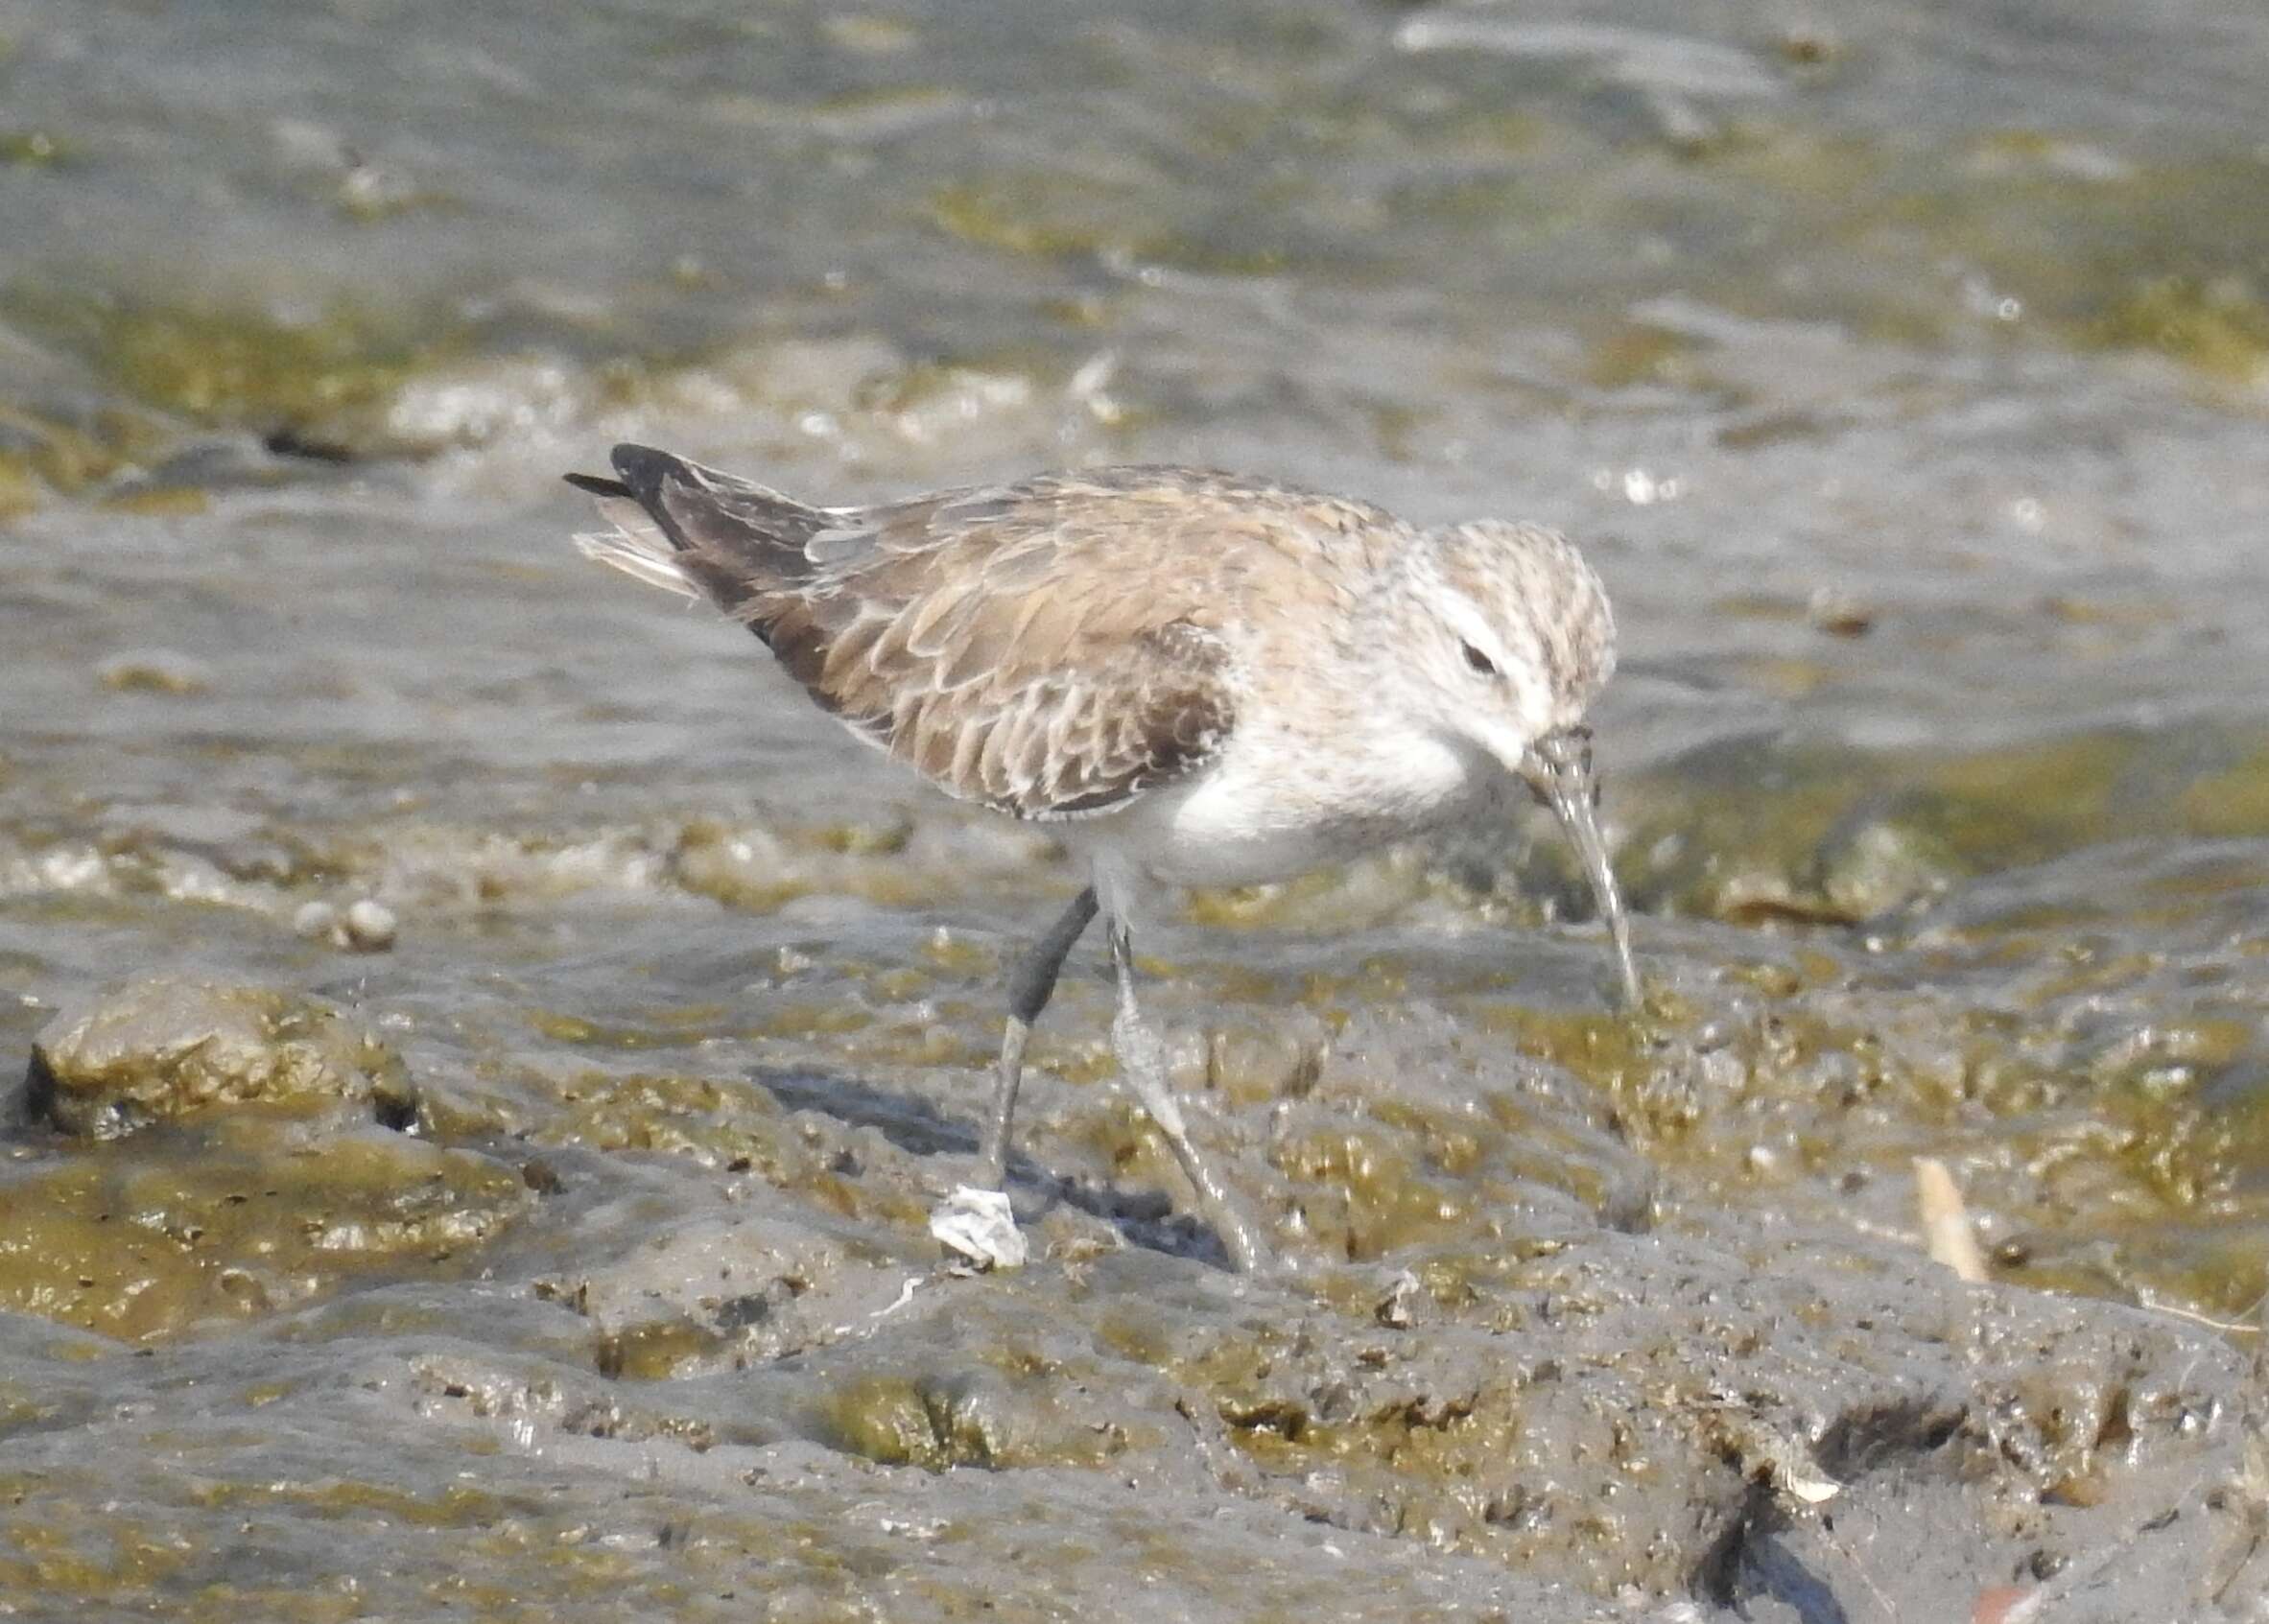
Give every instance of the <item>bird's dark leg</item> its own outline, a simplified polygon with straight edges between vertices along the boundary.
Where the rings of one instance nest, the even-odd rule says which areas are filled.
[[[1008,977],[1008,1011],[992,1111],[985,1129],[981,1150],[979,1185],[985,1189],[1004,1189],[1013,1112],[1020,1088],[1024,1052],[1030,1029],[1050,1000],[1068,954],[1099,909],[1096,892],[1092,886],[1082,890],[1052,926],[1020,959]]]
[[[1155,1028],[1144,1018],[1136,1000],[1130,934],[1123,919],[1115,912],[1107,927],[1111,953],[1118,979],[1119,1002],[1111,1035],[1123,1075],[1170,1145],[1197,1196],[1200,1207],[1241,1273],[1256,1274],[1271,1268],[1271,1257],[1258,1228],[1191,1141],[1179,1105],[1168,1080],[1164,1044]]]

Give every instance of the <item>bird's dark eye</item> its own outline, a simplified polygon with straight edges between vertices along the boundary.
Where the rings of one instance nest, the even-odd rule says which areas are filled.
[[[1462,646],[1463,657],[1470,670],[1479,675],[1494,678],[1501,674],[1497,666],[1488,655],[1472,644],[1468,643]]]

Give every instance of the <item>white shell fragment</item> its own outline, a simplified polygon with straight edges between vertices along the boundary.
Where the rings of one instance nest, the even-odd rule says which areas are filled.
[[[395,942],[398,927],[394,913],[382,904],[366,898],[356,901],[345,910],[343,920],[344,945],[357,952],[381,952],[391,948]]]
[[[1012,1269],[1024,1266],[1029,1254],[1026,1240],[1017,1228],[1006,1192],[960,1185],[932,1212],[929,1222],[931,1234],[949,1250],[985,1269]]]
[[[1820,1504],[1842,1493],[1843,1485],[1798,1464],[1776,1462],[1776,1479],[1780,1487],[1805,1504]]]
[[[303,905],[294,913],[292,925],[295,934],[346,951],[368,953],[387,951],[395,944],[399,924],[391,909],[372,899],[359,899],[343,910],[328,903],[315,900]]]

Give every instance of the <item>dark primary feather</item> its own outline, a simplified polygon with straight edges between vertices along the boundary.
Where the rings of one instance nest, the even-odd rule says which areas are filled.
[[[1107,812],[1210,761],[1234,719],[1227,650],[1215,627],[1219,571],[1155,571],[1160,549],[1192,552],[1192,526],[1220,530],[1220,546],[1194,549],[1201,559],[1256,540],[1252,486],[1179,470],[1128,469],[1036,479],[1006,487],[951,491],[864,509],[816,509],[769,489],[648,448],[622,445],[612,455],[624,490],[659,527],[683,569],[720,607],[747,624],[821,706],[951,792],[1029,819]],[[611,496],[611,482],[583,478],[578,486]]]

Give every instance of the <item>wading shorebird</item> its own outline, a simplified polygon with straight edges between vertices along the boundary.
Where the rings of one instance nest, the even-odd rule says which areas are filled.
[[[1600,581],[1571,543],[1547,528],[1490,520],[1421,530],[1370,505],[1172,465],[1061,473],[861,507],[819,507],[649,447],[615,447],[615,479],[569,474],[615,529],[575,538],[584,553],[650,584],[710,602],[751,629],[821,708],[946,792],[1021,819],[1056,823],[1090,864],[1090,883],[1009,973],[1006,1027],[977,1175],[932,1216],[937,1237],[979,1261],[1012,1267],[1025,1257],[1005,1189],[1010,1132],[1028,1039],[1075,942],[1100,911],[1119,987],[1111,1038],[1124,1078],[1167,1141],[1228,1253],[1247,1272],[1267,1264],[1262,1232],[1194,1144],[1167,1077],[1163,1042],[1137,1003],[1129,911],[1146,884],[1243,884],[1285,879],[1484,812],[1510,783],[1523,783],[1558,816],[1594,885],[1626,1004],[1641,997],[1623,912],[1594,813],[1597,797],[1584,712],[1613,671],[1615,628]]]

